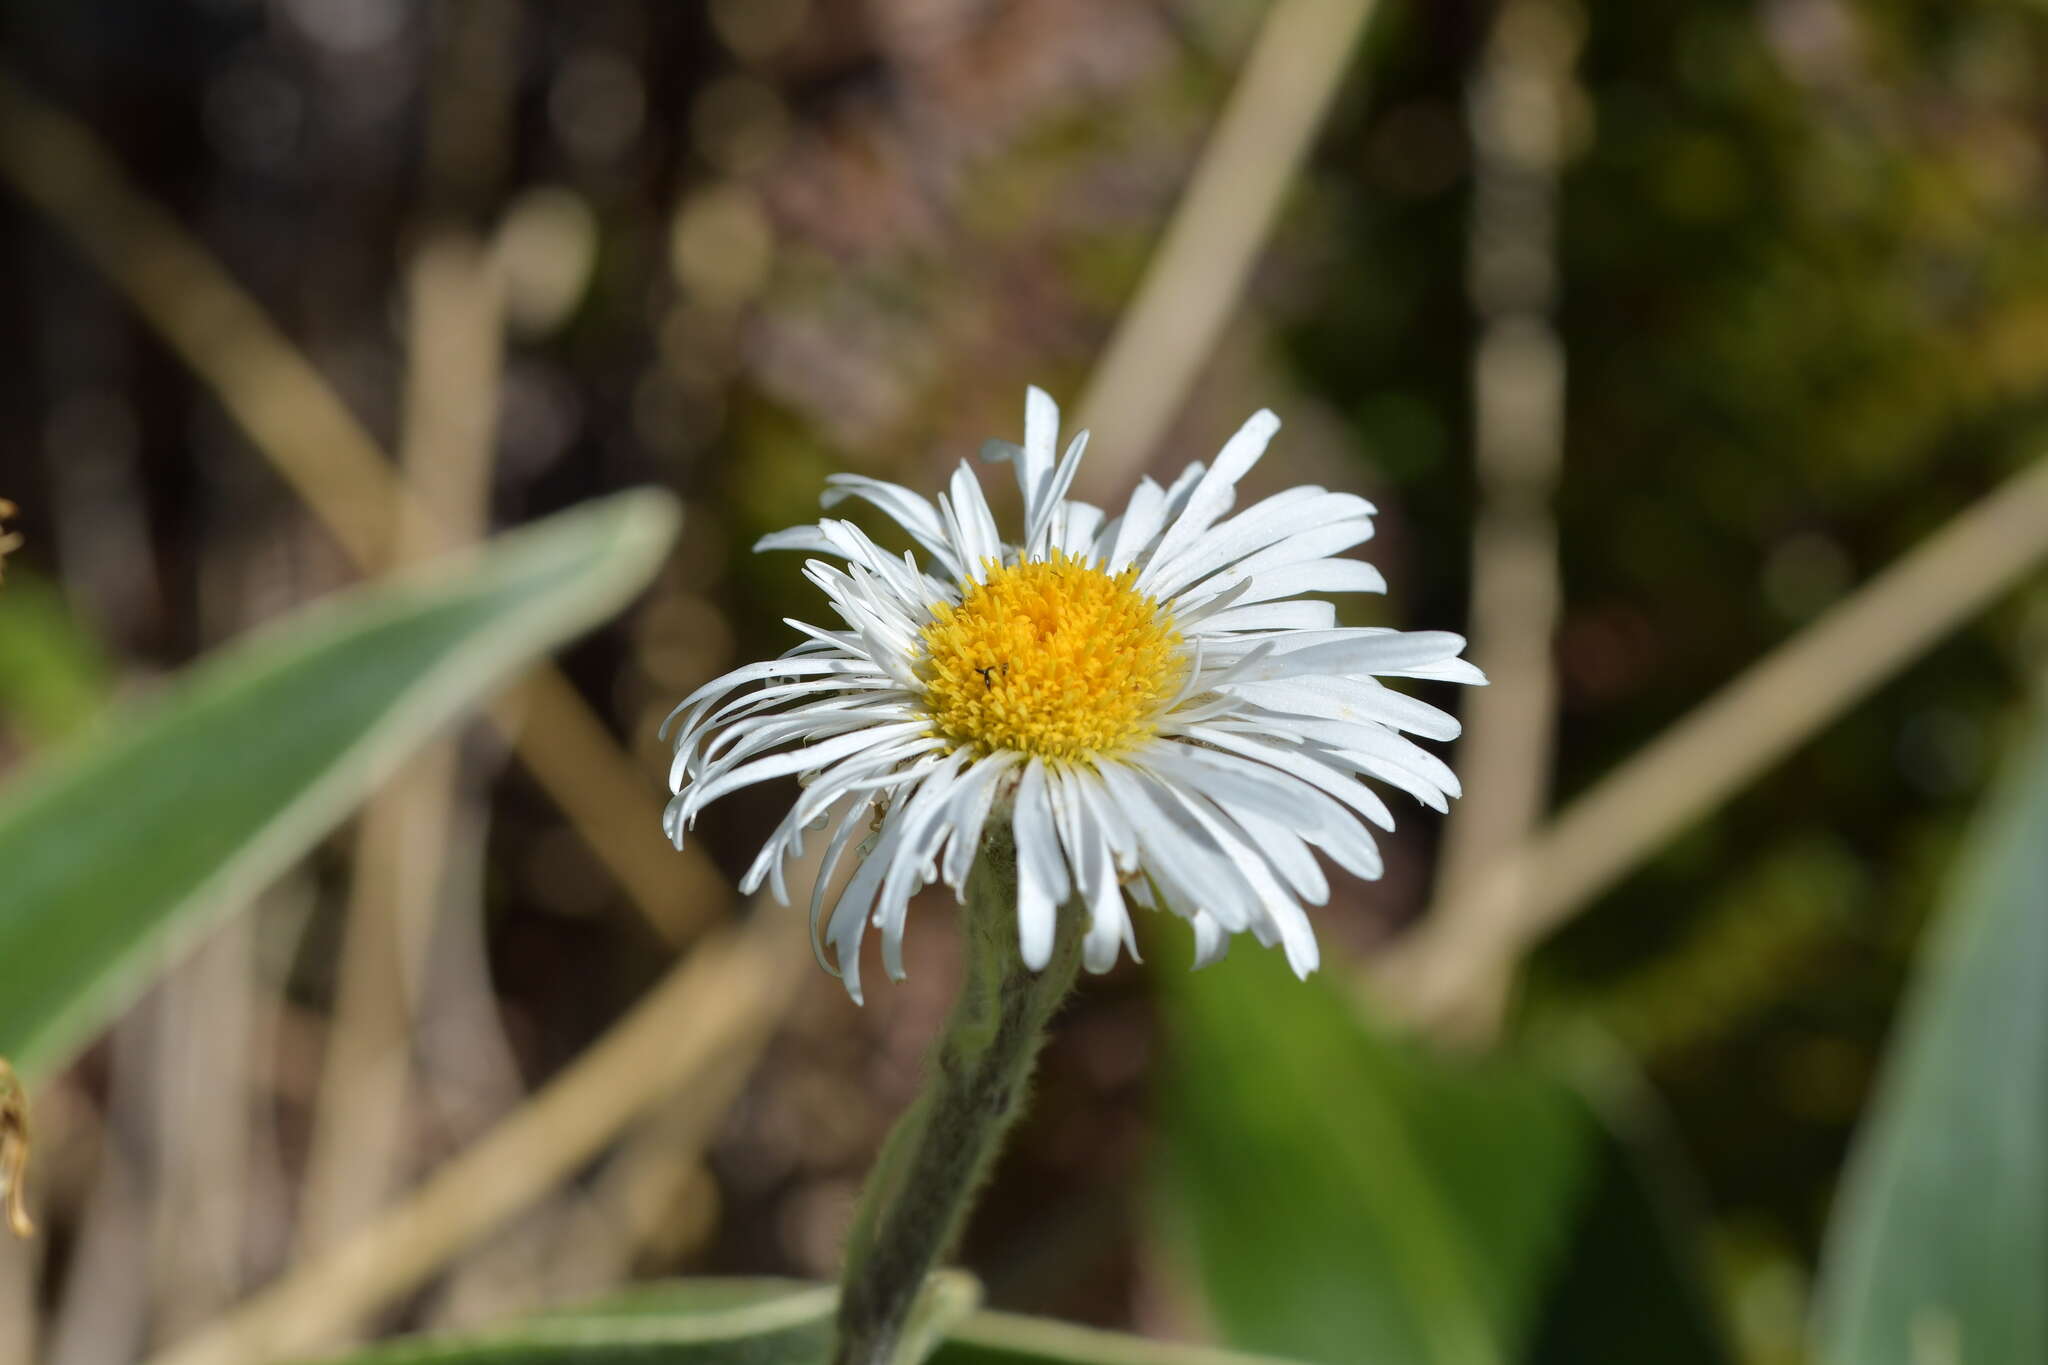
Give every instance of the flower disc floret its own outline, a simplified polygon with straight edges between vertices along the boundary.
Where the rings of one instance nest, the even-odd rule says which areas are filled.
[[[986,566],[986,580],[966,585],[960,605],[938,604],[922,636],[925,653],[917,668],[936,733],[979,752],[1012,751],[1059,760],[1119,753],[1155,732],[1152,722],[1177,691],[1186,671],[1180,636],[1155,599],[1135,589],[1136,569],[1113,575],[1056,549],[1047,560]]]

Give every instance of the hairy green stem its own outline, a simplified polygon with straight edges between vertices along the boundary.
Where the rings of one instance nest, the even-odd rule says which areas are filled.
[[[1072,907],[1062,910],[1051,961],[1035,973],[1021,959],[1018,936],[1015,851],[1007,829],[998,828],[984,844],[969,882],[964,924],[967,970],[959,999],[928,1063],[925,1088],[893,1129],[867,1184],[851,1231],[840,1308],[836,1365],[887,1365],[930,1270],[951,1247],[1007,1130],[1018,1115],[1049,1021],[1071,988],[1079,965],[1081,934]]]

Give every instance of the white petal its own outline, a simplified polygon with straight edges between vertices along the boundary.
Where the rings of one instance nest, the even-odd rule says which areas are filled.
[[[1065,861],[1058,842],[1043,761],[1035,757],[1028,762],[1014,800],[1013,825],[1018,873],[1018,928],[1021,959],[1033,970],[1040,970],[1049,962],[1056,933],[1058,909],[1070,891]]]
[[[888,811],[870,849],[864,855],[831,912],[828,931],[834,945],[836,959],[850,995],[860,1003],[859,950],[879,886],[905,851],[905,804],[898,804]],[[885,931],[883,951],[886,956],[900,963],[901,920],[893,927],[897,942],[892,946]]]
[[[1241,600],[1252,603],[1289,598],[1306,593],[1385,593],[1388,585],[1377,567],[1359,559],[1320,558],[1268,569],[1252,570],[1241,564],[1198,585],[1190,593],[1218,591],[1241,581],[1251,585]]]
[[[836,695],[785,711],[748,717],[716,731],[692,754],[679,753],[671,770],[671,785],[682,786],[676,769],[690,759],[686,775],[694,790],[682,793],[686,799],[699,804],[715,798],[698,796],[694,789],[735,770],[744,760],[790,743],[816,744],[826,739],[890,724],[907,724],[922,719],[908,704],[877,699],[888,694]],[[808,766],[799,766],[795,771],[806,771]]]
[[[1259,682],[1315,674],[1390,674],[1397,670],[1438,663],[1455,657],[1465,647],[1463,637],[1447,632],[1357,631],[1307,632],[1302,640],[1283,640],[1279,649],[1262,665],[1245,676]]]
[[[1137,585],[1141,591],[1152,591],[1150,583],[1160,565],[1170,567],[1172,558],[1223,515],[1234,501],[1234,485],[1257,461],[1281,423],[1270,410],[1262,410],[1254,414],[1224,446],[1213,465],[1195,485],[1185,505],[1164,534],[1145,573],[1140,575]]]
[[[1296,974],[1305,977],[1319,963],[1319,953],[1304,911],[1277,879],[1263,854],[1251,843],[1239,826],[1224,818],[1203,794],[1177,786],[1172,793],[1220,848],[1227,874],[1244,888],[1253,909],[1247,923],[1263,944],[1281,943]]]
[[[876,926],[882,931],[885,969],[893,979],[903,980],[902,941],[909,899],[927,883],[926,870],[946,832],[941,822],[957,784],[958,773],[969,757],[965,750],[955,750],[920,780],[915,791],[902,806],[900,841],[896,855],[883,880],[875,913]]]
[[[752,548],[757,552],[784,550],[796,550],[817,553],[834,553],[833,548],[817,525],[805,525],[769,533],[759,537]]]
[[[1083,943],[1083,962],[1089,971],[1102,974],[1114,965],[1119,948],[1128,932],[1121,891],[1107,838],[1083,791],[1094,782],[1093,776],[1071,769],[1051,774],[1057,812],[1079,896],[1089,904],[1090,921]]]
[[[1444,681],[1466,685],[1485,686],[1489,681],[1477,666],[1462,658],[1450,658],[1437,663],[1396,669],[1375,670],[1385,676],[1392,676]]]
[[[998,753],[982,758],[971,766],[956,785],[953,802],[944,820],[951,831],[942,869],[942,878],[954,891],[957,899],[964,899],[967,881],[975,858],[979,852],[983,828],[1000,788],[1001,780],[1016,765],[1016,754]]]
[[[1002,560],[1003,547],[998,529],[978,479],[969,465],[964,460],[955,470],[949,486],[952,507],[960,526],[961,550],[967,574],[977,582],[985,580],[986,560]]]
[[[1378,723],[1429,739],[1450,740],[1462,733],[1458,720],[1440,709],[1392,689],[1371,678],[1311,677],[1283,681],[1227,684],[1228,691],[1268,711],[1345,721]]]
[[[778,677],[797,677],[817,675],[857,675],[872,672],[866,661],[846,658],[785,658],[761,661],[737,668],[696,689],[672,710],[663,727],[663,734],[676,719],[694,706],[727,693],[748,682]]]
[[[1243,829],[1252,844],[1300,898],[1316,906],[1328,903],[1329,885],[1309,846],[1293,828],[1249,808],[1218,798],[1216,803],[1221,812]]]
[[[818,935],[824,900],[839,860],[876,798],[872,793],[864,793],[854,798],[842,813],[822,859],[813,886],[809,912],[811,940],[815,959],[828,971],[833,969],[826,959]]]
[[[1338,561],[1330,559],[1371,538],[1372,524],[1370,518],[1359,518],[1300,532],[1253,554],[1201,581],[1182,590],[1182,595],[1197,598],[1246,577],[1256,577],[1307,564],[1357,561]]]
[[[865,500],[892,518],[923,546],[954,577],[960,577],[960,565],[941,518],[931,502],[910,489],[863,475],[842,473],[827,476],[828,488],[821,498],[821,504],[828,509],[850,496]]]
[[[1307,782],[1243,756],[1167,741],[1147,746],[1132,762],[1150,766],[1187,801],[1261,814],[1288,827],[1325,850],[1350,872],[1369,881],[1382,874],[1380,854],[1368,831],[1317,783]]]
[[[1027,527],[1037,524],[1054,473],[1059,415],[1057,406],[1046,392],[1034,386],[1027,389],[1025,437],[1022,447],[999,441],[984,442],[981,453],[984,461],[997,462],[1008,461],[1014,464]]]
[[[1269,602],[1241,606],[1217,613],[1203,623],[1203,633],[1255,630],[1327,630],[1336,625],[1335,609],[1328,601],[1305,599],[1295,601]]]
[[[1167,498],[1165,490],[1149,477],[1143,477],[1133,493],[1125,513],[1119,520],[1117,535],[1107,556],[1107,573],[1119,574],[1152,544],[1165,525]]]
[[[1332,492],[1306,485],[1281,491],[1200,534],[1167,559],[1163,549],[1149,570],[1153,591],[1165,597],[1175,594],[1186,586],[1264,550],[1303,543],[1308,534],[1336,524],[1351,527],[1356,538],[1351,545],[1370,537],[1372,505],[1354,495]]]
[[[1266,924],[1276,933],[1290,966],[1299,978],[1305,978],[1319,966],[1319,949],[1312,929],[1302,908],[1276,879],[1262,854],[1238,832],[1219,821],[1212,829],[1232,855],[1233,869],[1249,881],[1266,916]],[[1260,941],[1270,943],[1272,938],[1262,932]]]
[[[1174,789],[1136,767],[1117,762],[1102,765],[1098,771],[1140,840],[1146,870],[1169,894],[1169,908],[1188,917],[1204,909],[1231,931],[1247,929],[1256,910],[1241,879],[1231,872],[1228,859],[1209,832],[1190,814]]]
[[[1453,796],[1460,794],[1459,782],[1454,772],[1436,755],[1383,726],[1307,719],[1293,719],[1275,725],[1320,743],[1348,757],[1366,756],[1396,765],[1422,778],[1435,787]]]
[[[755,783],[821,766],[843,756],[890,741],[921,733],[928,728],[928,722],[916,720],[875,725],[788,753],[760,759],[724,773],[709,781],[692,785],[683,797],[692,811],[724,794]]]
[[[1075,500],[1064,500],[1059,505],[1059,514],[1055,521],[1054,544],[1071,556],[1096,562],[1102,557],[1093,549],[1105,515],[1102,509],[1091,504]]]
[[[1304,751],[1300,746],[1279,743],[1264,734],[1238,733],[1223,726],[1203,726],[1190,728],[1189,735],[1214,745],[1265,762],[1323,790],[1389,832],[1395,827],[1393,816],[1378,795],[1313,752]]]
[[[1083,804],[1081,818],[1088,820],[1103,834],[1117,870],[1122,873],[1136,873],[1140,866],[1139,845],[1130,823],[1105,788],[1100,774],[1093,769],[1077,769],[1070,775],[1070,785]]]
[[[1340,867],[1362,880],[1378,880],[1385,866],[1373,836],[1354,815],[1321,791],[1316,791],[1312,808],[1294,822],[1274,822],[1270,814],[1242,800],[1240,788],[1218,788],[1210,798],[1216,807],[1252,834],[1254,825],[1279,824],[1284,832],[1325,851]],[[1313,886],[1314,878],[1305,882],[1288,873],[1281,860],[1288,855],[1285,849],[1254,834],[1254,844],[1296,887]],[[1321,897],[1304,890],[1304,898],[1321,904]]]
[[[1036,514],[1036,500],[1042,497],[1048,479],[1052,474],[1056,455],[1059,423],[1059,408],[1047,392],[1035,386],[1027,388],[1025,437],[1018,469],[1020,489],[1025,498],[1027,517]]]
[[[935,755],[918,758],[907,766],[899,766],[906,754],[915,755],[915,741],[901,748],[870,751],[848,758],[805,787],[738,884],[743,894],[752,894],[765,878],[773,877],[773,890],[779,903],[788,904],[787,890],[781,875],[782,858],[800,853],[804,831],[849,793],[883,787],[915,787],[921,772],[941,760]]]
[[[1087,444],[1089,432],[1083,431],[1076,435],[1040,495],[1038,504],[1029,517],[1022,545],[1028,558],[1045,558],[1049,547],[1046,542],[1063,499],[1071,486]]]
[[[1283,822],[1313,821],[1320,793],[1274,769],[1234,755],[1201,749],[1193,745],[1166,740],[1147,745],[1127,758],[1129,764],[1180,790],[1201,793],[1214,786],[1226,786],[1233,800]]]
[[[1210,914],[1198,911],[1191,918],[1195,938],[1194,967],[1199,968],[1211,965],[1225,956],[1229,943],[1229,936]]]

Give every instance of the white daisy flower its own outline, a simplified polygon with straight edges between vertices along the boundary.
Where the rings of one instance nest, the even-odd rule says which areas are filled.
[[[796,774],[803,790],[742,881],[748,893],[765,882],[787,904],[784,864],[811,830],[833,827],[812,900],[813,941],[826,968],[820,928],[851,996],[860,1001],[859,950],[870,923],[881,932],[884,968],[901,979],[903,926],[910,897],[936,879],[961,896],[988,823],[1008,820],[1015,834],[1021,957],[1036,970],[1050,958],[1058,908],[1073,898],[1086,905],[1085,966],[1103,972],[1135,941],[1125,899],[1189,918],[1203,964],[1243,930],[1282,948],[1300,976],[1318,966],[1318,947],[1302,905],[1325,903],[1330,889],[1315,852],[1360,878],[1378,878],[1383,864],[1367,822],[1391,830],[1393,815],[1363,777],[1398,787],[1439,812],[1459,786],[1449,767],[1405,736],[1451,739],[1459,726],[1446,712],[1381,685],[1382,676],[1484,683],[1457,634],[1337,627],[1331,603],[1302,594],[1385,591],[1376,568],[1339,555],[1373,535],[1371,503],[1312,485],[1284,490],[1230,517],[1236,487],[1280,425],[1268,410],[1251,417],[1208,466],[1193,464],[1168,488],[1143,478],[1120,517],[1067,497],[1088,436],[1080,432],[1056,459],[1058,411],[1048,394],[1028,390],[1024,445],[990,441],[982,458],[1013,463],[1023,499],[1023,536],[1002,538],[973,470],[964,460],[936,501],[864,475],[832,475],[823,505],[861,498],[896,520],[926,554],[889,555],[850,521],[831,519],[763,537],[756,549],[799,549],[833,557],[804,566],[845,625],[834,631],[790,620],[806,639],[779,659],[746,665],[701,688],[679,705],[665,829],[678,848],[704,805],[743,786]],[[858,838],[858,864],[827,912],[824,900],[838,862]]]

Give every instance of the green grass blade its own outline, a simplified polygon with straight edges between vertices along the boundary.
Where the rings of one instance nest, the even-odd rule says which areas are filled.
[[[420,743],[543,654],[617,610],[650,576],[673,539],[678,513],[671,497],[651,491],[619,495],[501,537],[483,550],[425,566],[416,574],[319,603],[197,665],[166,696],[97,725],[83,745],[55,755],[0,794],[0,1048],[29,1077],[61,1062],[119,1010],[178,945],[249,898],[335,825]]]

